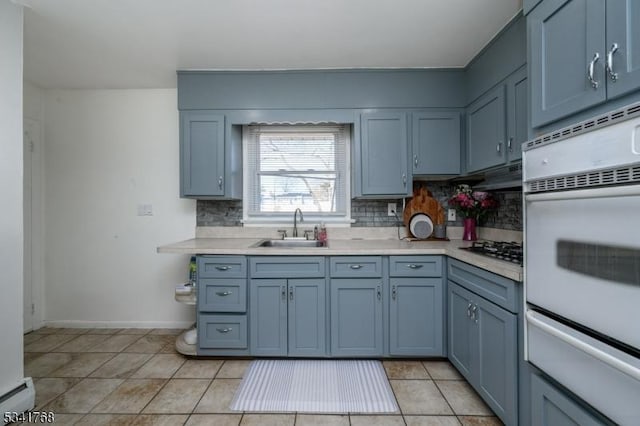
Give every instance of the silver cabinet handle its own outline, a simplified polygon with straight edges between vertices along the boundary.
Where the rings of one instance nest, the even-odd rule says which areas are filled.
[[[223,187],[223,178],[221,175],[218,179],[218,183],[219,189],[222,189]]]
[[[216,292],[216,295],[224,297],[227,296],[231,295],[233,293],[230,291],[224,291],[220,292]]]
[[[471,310],[472,306],[473,306],[471,302],[468,303],[467,311],[467,315],[470,319],[471,315]]]
[[[231,267],[226,265],[218,265],[214,267],[220,271],[226,271],[230,269],[231,269]]]
[[[501,156],[502,154],[502,142],[499,142],[496,146],[496,150],[497,154]]]
[[[507,147],[509,151],[509,152],[513,152],[513,137],[509,137],[511,138],[508,138]]]
[[[294,299],[294,292],[293,287],[289,287],[289,298],[292,302]]]
[[[406,187],[407,181],[407,177],[405,173],[403,173],[402,176],[403,185]]]
[[[362,268],[362,265],[358,264],[352,264],[351,263],[350,268],[354,270],[358,270]]]
[[[600,57],[598,52],[596,52],[593,57],[593,58],[589,63],[587,76],[590,82],[593,89],[597,89],[599,86],[599,82],[594,79],[594,70],[595,64],[599,59]]]
[[[381,286],[377,286],[377,298],[380,302],[381,298]]]
[[[619,47],[617,43],[613,43],[611,47],[611,48],[607,54],[606,69],[608,73],[610,78],[613,82],[617,81],[618,77],[618,73],[614,72],[613,65],[613,57],[614,53],[618,50]]]
[[[395,300],[396,300],[397,296],[396,286],[394,284],[392,287],[392,299]]]
[[[216,330],[221,333],[226,333],[224,334],[228,333],[233,330],[231,327],[227,327],[229,328],[217,328]]]
[[[281,286],[281,294],[282,300],[286,300],[286,286]]]
[[[423,265],[419,264],[408,264],[407,267],[411,269],[419,269],[423,267]]]
[[[414,167],[418,168],[416,167],[418,167],[418,156],[416,155],[414,155]]]
[[[471,316],[475,323],[478,323],[477,312],[477,305],[473,305],[472,309],[471,310]]]

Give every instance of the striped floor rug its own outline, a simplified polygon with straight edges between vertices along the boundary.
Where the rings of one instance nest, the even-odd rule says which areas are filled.
[[[230,406],[231,410],[254,412],[265,412],[374,413],[397,412],[398,407],[383,367],[380,361],[366,360],[254,360],[249,366]]]

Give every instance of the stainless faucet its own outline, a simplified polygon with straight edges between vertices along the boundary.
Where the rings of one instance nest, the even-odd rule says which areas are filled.
[[[300,215],[300,222],[303,222],[303,216],[302,212],[300,208],[298,208],[294,211],[293,226],[293,232],[292,236],[294,237],[298,237],[297,222],[297,214],[299,211]]]

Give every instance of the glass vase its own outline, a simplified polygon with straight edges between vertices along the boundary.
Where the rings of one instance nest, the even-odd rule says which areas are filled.
[[[477,241],[476,228],[476,219],[471,217],[468,218],[464,218],[463,223],[463,234],[462,239],[466,241]]]

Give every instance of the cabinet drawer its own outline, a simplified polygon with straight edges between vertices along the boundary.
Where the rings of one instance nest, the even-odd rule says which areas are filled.
[[[198,256],[197,272],[199,278],[203,277],[222,278],[241,278],[246,277],[246,258],[243,256]]]
[[[246,315],[222,315],[200,314],[198,325],[198,343],[200,348],[211,349],[222,349],[226,348],[241,349],[247,348],[247,319]]]
[[[390,256],[389,260],[390,264],[390,271],[389,275],[393,277],[441,277],[443,273],[442,266],[442,257],[438,256]]]
[[[300,278],[321,277],[325,277],[325,261],[324,257],[314,256],[302,256],[270,257],[266,256],[264,257],[253,257],[249,259],[249,265],[251,278]]]
[[[330,257],[330,273],[331,277],[382,277],[382,264],[381,257],[369,256],[365,257],[348,256],[344,257]]]
[[[199,311],[216,312],[246,312],[246,290],[247,292],[246,278],[212,279],[208,278],[204,278],[198,281],[198,296],[197,298]]]
[[[518,306],[516,282],[460,261],[453,259],[449,259],[448,264],[448,279],[500,306],[514,313],[518,313]]]

